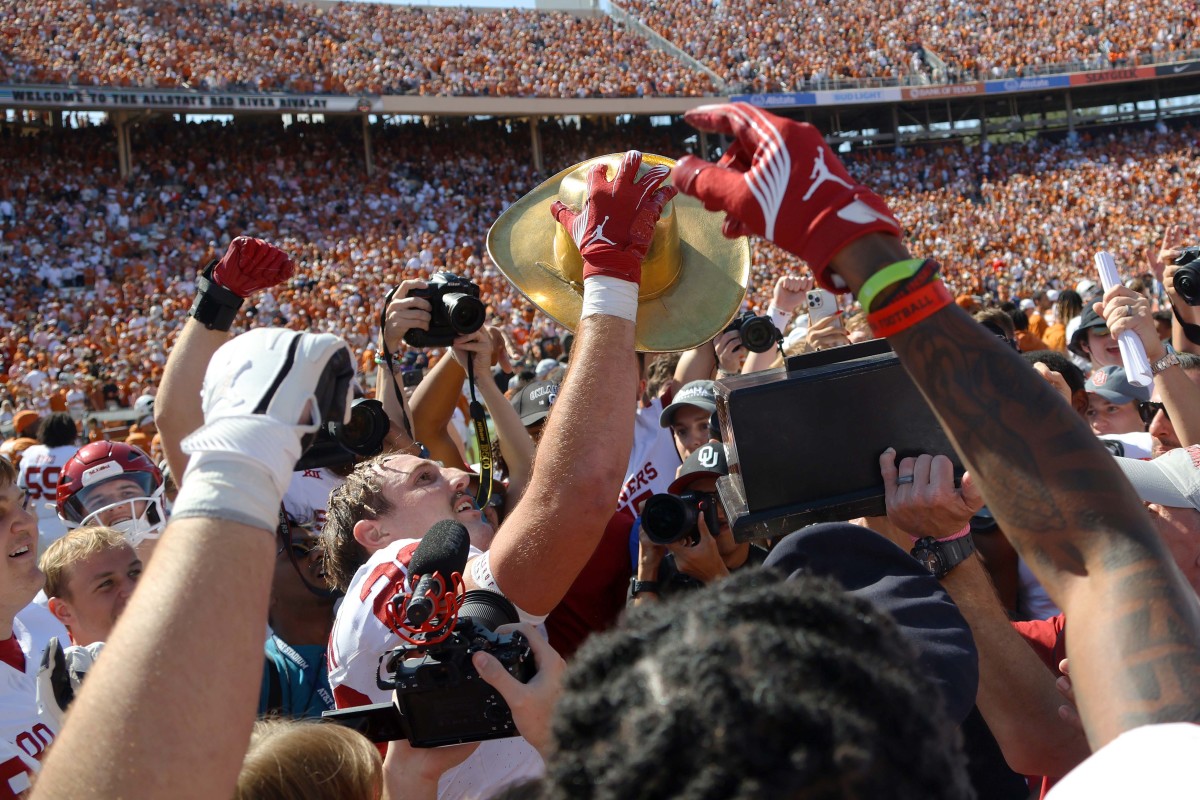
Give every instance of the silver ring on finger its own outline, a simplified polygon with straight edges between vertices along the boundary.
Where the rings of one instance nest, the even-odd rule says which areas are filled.
[[[896,486],[909,484],[913,484],[915,479],[913,475],[908,475],[904,476],[898,476],[896,480]]]

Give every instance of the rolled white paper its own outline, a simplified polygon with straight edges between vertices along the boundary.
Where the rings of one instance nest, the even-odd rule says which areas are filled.
[[[1150,386],[1154,379],[1142,342],[1134,332],[1126,330],[1117,337],[1119,348],[1127,378],[1134,385],[1141,387]],[[1121,283],[1112,254],[1102,250],[1093,257],[1104,292]]]

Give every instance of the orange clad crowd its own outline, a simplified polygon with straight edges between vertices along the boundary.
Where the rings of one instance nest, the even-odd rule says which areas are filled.
[[[272,324],[339,333],[350,341],[365,372],[370,369],[378,302],[396,282],[443,268],[479,282],[497,324],[507,329],[531,369],[542,356],[537,342],[562,331],[531,308],[490,263],[484,243],[488,227],[503,209],[545,178],[533,169],[528,128],[489,121],[376,126],[374,179],[365,177],[358,127],[342,124],[271,126],[246,121],[233,125],[147,124],[134,130],[135,174],[126,182],[117,177],[114,133],[106,127],[68,128],[28,137],[0,133],[0,267],[6,288],[0,305],[0,395],[14,410],[62,407],[69,393],[82,392],[90,409],[129,405],[153,389],[193,298],[195,274],[240,233],[265,238],[283,247],[297,263],[296,278],[244,309],[241,325]],[[1110,249],[1127,276],[1145,272],[1144,251],[1157,244],[1168,224],[1200,236],[1200,165],[1197,130],[1160,128],[987,148],[957,144],[844,154],[850,168],[882,193],[903,221],[915,251],[937,257],[954,292],[1015,301],[1041,289],[1066,288],[1093,274],[1091,258],[1098,249]],[[541,135],[548,175],[597,153],[631,148],[676,155],[684,152],[688,129],[633,124],[605,129],[544,122]],[[804,268],[772,246],[757,241],[747,307],[763,311],[778,277]]]

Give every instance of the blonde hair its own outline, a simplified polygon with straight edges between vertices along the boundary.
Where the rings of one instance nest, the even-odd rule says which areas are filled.
[[[45,577],[44,589],[47,597],[69,597],[67,589],[70,568],[76,564],[101,552],[122,547],[132,548],[127,538],[121,533],[111,528],[99,526],[89,526],[75,529],[51,544],[42,556],[40,565]]]
[[[238,778],[234,800],[380,800],[383,788],[382,760],[376,747],[362,735],[345,727],[313,720],[266,719],[255,722],[250,743]]]
[[[18,476],[17,469],[13,463],[4,458],[0,458],[0,488],[5,488],[16,483]]]

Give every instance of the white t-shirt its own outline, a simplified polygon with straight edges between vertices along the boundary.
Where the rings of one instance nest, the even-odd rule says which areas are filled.
[[[395,541],[373,554],[354,576],[336,616],[327,656],[329,680],[338,709],[367,704],[390,702],[393,692],[378,688],[377,677],[380,656],[400,645],[401,641],[379,615],[393,596],[404,589],[409,562],[419,543],[415,538]],[[522,737],[483,741],[477,750],[459,766],[444,773],[438,784],[438,800],[491,797],[507,785],[541,775],[545,767],[537,751]],[[469,558],[480,556],[482,552],[472,545]]]
[[[1070,772],[1049,791],[1046,800],[1095,800],[1099,798],[1154,798],[1158,800],[1193,798],[1197,795],[1194,758],[1200,751],[1200,726],[1189,723],[1166,723],[1140,727],[1124,733],[1094,753]]]
[[[1153,437],[1147,432],[1134,432],[1123,434],[1110,434],[1098,435],[1099,439],[1120,442],[1124,448],[1124,457],[1147,460],[1153,458]]]
[[[29,769],[38,770],[49,746],[58,733],[55,721],[39,714],[37,706],[37,676],[45,643],[36,641],[19,617],[13,621],[13,634],[24,657],[24,671],[19,671],[5,661],[0,661],[0,741],[21,753],[20,762],[13,762],[8,747],[3,748],[4,755],[0,755],[0,798],[5,797],[4,791],[25,783],[18,776]]]
[[[67,528],[58,517],[55,507],[57,487],[61,470],[66,463],[79,449],[77,445],[67,445],[51,448],[41,444],[29,446],[22,457],[18,478],[18,485],[29,493],[30,509],[37,509],[40,553],[51,543],[66,534]]]
[[[618,499],[617,511],[629,507],[636,516],[638,506],[653,494],[666,492],[669,486],[674,480],[681,461],[678,455],[671,430],[660,426],[660,419],[663,409],[661,399],[655,398],[647,408],[639,408],[635,418],[634,439],[626,474]]]

